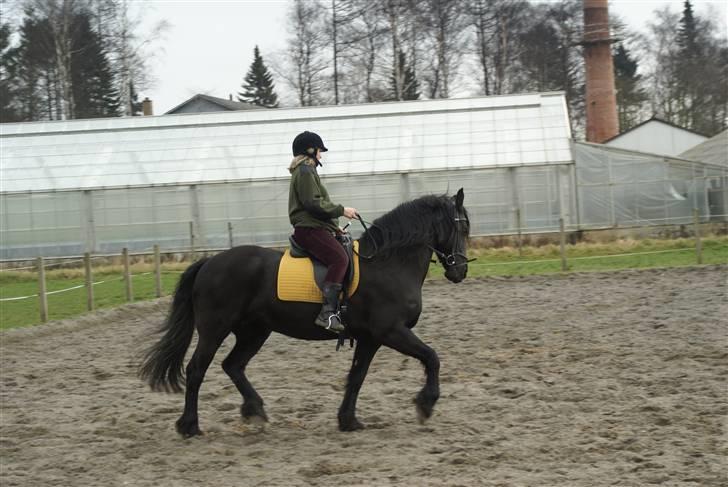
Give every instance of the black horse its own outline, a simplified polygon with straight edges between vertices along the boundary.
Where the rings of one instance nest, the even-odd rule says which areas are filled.
[[[237,343],[221,365],[243,396],[241,411],[244,420],[267,420],[262,399],[245,376],[246,365],[259,350],[272,331],[305,340],[335,340],[338,335],[313,324],[321,305],[279,301],[276,296],[277,271],[282,255],[279,251],[253,246],[240,246],[198,261],[186,269],[178,282],[169,314],[160,331],[164,336],[148,350],[138,374],[155,390],[181,392],[183,360],[196,328],[199,336],[197,346],[186,368],[186,394],[183,414],[176,423],[177,432],[186,437],[201,434],[198,424],[198,393],[205,374],[217,350],[230,332],[235,334]],[[461,282],[467,275],[466,245],[469,234],[469,220],[463,204],[464,194],[461,188],[455,196],[426,196],[404,203],[377,219],[360,238],[360,280],[358,289],[349,301],[345,320],[350,334],[357,342],[343,401],[337,414],[340,431],[352,431],[364,428],[355,415],[357,397],[373,357],[382,344],[423,362],[426,373],[426,383],[414,401],[421,420],[428,419],[439,396],[439,359],[434,350],[422,342],[411,330],[417,322],[422,309],[421,289],[434,251],[444,268],[446,277],[453,282]]]

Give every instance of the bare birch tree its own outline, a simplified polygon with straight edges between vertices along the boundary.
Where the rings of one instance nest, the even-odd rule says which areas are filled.
[[[55,69],[58,91],[58,115],[61,120],[74,119],[75,104],[73,95],[71,62],[74,36],[73,28],[75,15],[80,11],[88,7],[88,0],[27,0],[25,7],[35,11],[40,15],[48,20],[47,25],[53,38]]]
[[[339,82],[343,92],[341,97],[347,102],[366,102],[381,101],[385,96],[381,80],[382,62],[386,30],[383,17],[380,10],[380,1],[364,0],[347,0],[346,5],[346,15],[337,49],[340,45],[340,54],[341,64]],[[389,68],[387,63],[384,69]]]
[[[324,19],[326,15],[326,10],[318,0],[295,0],[292,5],[288,22],[289,35],[287,48],[282,62],[277,59],[272,63],[272,67],[281,78],[296,92],[298,103],[302,106],[308,106],[320,104],[326,102],[326,72],[330,68]]]
[[[99,33],[106,44],[110,55],[113,68],[117,76],[117,83],[120,96],[122,115],[131,116],[135,114],[134,100],[135,92],[149,87],[153,81],[153,77],[149,70],[149,63],[153,56],[152,50],[157,41],[162,39],[170,25],[165,21],[157,22],[148,33],[140,34],[136,26],[141,25],[141,17],[144,13],[139,9],[135,9],[129,0],[96,0],[101,3],[96,5],[98,14]]]
[[[416,19],[418,23],[427,34],[430,55],[426,64],[429,68],[422,76],[423,80],[429,85],[429,98],[448,98],[450,94],[451,84],[456,74],[457,67],[464,53],[463,34],[465,23],[465,17],[463,13],[464,2],[460,0],[422,0],[417,3]]]
[[[490,60],[491,46],[494,36],[493,28],[496,16],[494,7],[495,5],[495,0],[467,0],[463,3],[466,14],[475,34],[473,50],[476,54],[481,73],[481,93],[487,96],[491,94],[491,64]]]
[[[396,100],[403,100],[404,84],[404,71],[399,61],[399,54],[403,49],[402,35],[404,30],[404,22],[408,4],[406,0],[382,0],[380,12],[385,16],[391,45],[392,75],[394,94]]]

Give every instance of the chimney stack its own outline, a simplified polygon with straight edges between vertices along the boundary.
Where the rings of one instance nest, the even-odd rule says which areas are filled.
[[[142,103],[142,108],[143,116],[152,116],[153,114],[153,104],[151,100],[147,97],[146,96]]]
[[[608,0],[583,0],[584,20],[584,37],[583,41],[586,71],[586,98],[587,142],[601,143],[619,134],[614,76],[608,13]]]

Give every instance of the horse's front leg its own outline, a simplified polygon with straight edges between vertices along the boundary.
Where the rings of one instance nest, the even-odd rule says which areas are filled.
[[[365,427],[357,420],[355,411],[358,395],[369,368],[370,364],[380,345],[368,339],[359,339],[357,343],[350,371],[348,377],[346,389],[344,397],[338,413],[339,429],[342,431],[355,431]]]
[[[439,359],[435,351],[420,340],[410,329],[403,325],[397,325],[390,328],[377,337],[385,345],[404,354],[418,359],[425,366],[426,384],[414,399],[420,423],[429,418],[432,414],[434,406],[439,397]]]

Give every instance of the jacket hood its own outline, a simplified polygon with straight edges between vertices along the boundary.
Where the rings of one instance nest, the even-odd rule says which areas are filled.
[[[293,173],[296,168],[300,165],[303,164],[315,167],[317,165],[315,160],[309,156],[305,155],[298,155],[293,158],[289,167],[289,173]]]

